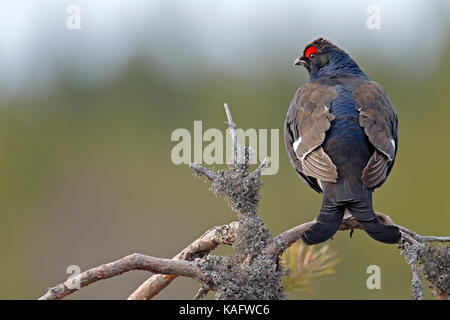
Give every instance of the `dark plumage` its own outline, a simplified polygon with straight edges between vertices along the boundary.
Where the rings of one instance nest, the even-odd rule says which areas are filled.
[[[309,72],[310,80],[297,91],[288,110],[285,126],[285,143],[290,160],[299,175],[312,188],[318,192],[323,192],[322,207],[314,225],[301,237],[306,244],[315,244],[328,240],[338,229],[346,213],[350,213],[371,237],[384,243],[396,243],[400,237],[399,228],[392,226],[386,226],[378,220],[372,206],[372,192],[385,182],[393,166],[398,146],[398,123],[396,111],[382,87],[368,78],[349,55],[327,40],[320,38],[307,45],[302,56],[295,61],[294,65],[303,65]]]

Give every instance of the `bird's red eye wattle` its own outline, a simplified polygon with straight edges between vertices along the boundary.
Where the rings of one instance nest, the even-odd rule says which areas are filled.
[[[311,46],[307,48],[304,55],[305,55],[306,58],[310,58],[311,54],[314,54],[318,52],[318,50],[313,46]]]

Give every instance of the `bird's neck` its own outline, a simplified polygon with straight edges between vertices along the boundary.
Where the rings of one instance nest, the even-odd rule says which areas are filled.
[[[310,80],[316,80],[321,78],[334,77],[338,77],[347,75],[351,75],[367,79],[369,79],[359,67],[356,62],[347,55],[348,54],[343,53],[339,58],[339,62],[331,63],[324,66],[318,70],[310,74]]]

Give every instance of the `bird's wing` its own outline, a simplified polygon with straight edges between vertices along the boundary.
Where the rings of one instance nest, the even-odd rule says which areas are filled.
[[[291,103],[287,116],[285,127],[285,141],[287,150],[292,163],[301,177],[314,189],[319,192],[322,191],[317,180],[329,182],[336,182],[338,176],[336,167],[321,146],[325,138],[325,132],[329,129],[334,116],[329,112],[331,103],[337,95],[336,91],[331,87],[313,83],[307,83],[299,89]]]
[[[394,162],[398,146],[398,118],[394,107],[390,101],[388,96],[384,90],[378,83],[371,81],[362,85],[353,92],[353,98],[356,103],[355,106],[359,113],[359,123],[363,128],[369,140],[376,149],[366,166],[361,177],[362,182],[366,188],[376,188],[382,185],[389,174]]]

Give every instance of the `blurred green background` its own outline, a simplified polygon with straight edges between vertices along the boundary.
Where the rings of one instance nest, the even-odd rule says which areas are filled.
[[[160,1],[62,1],[56,5],[50,1],[0,1],[0,260],[0,299],[35,299],[49,288],[67,278],[66,267],[77,264],[84,270],[134,252],[170,258],[210,227],[237,219],[222,200],[213,196],[202,179],[194,179],[188,167],[171,163],[171,132],[177,128],[193,129],[193,120],[203,120],[203,127],[225,130],[223,102],[229,102],[235,121],[241,128],[280,128],[280,169],[277,175],[263,177],[263,194],[259,212],[274,234],[316,217],[322,199],[296,176],[284,150],[282,128],[289,103],[297,88],[308,80],[306,71],[291,65],[307,43],[320,36],[326,37],[348,51],[370,77],[384,86],[399,113],[400,141],[396,164],[387,182],[374,196],[374,209],[389,215],[398,223],[422,234],[448,236],[450,221],[448,206],[449,157],[450,77],[449,5],[447,1],[388,2],[384,1],[333,2],[273,1]],[[314,279],[314,291],[290,295],[294,299],[409,299],[411,272],[396,247],[375,242],[361,231],[356,231],[351,240],[348,233],[339,232],[328,244],[340,255],[335,274]],[[86,287],[69,298],[119,299],[127,297],[149,274],[136,271]],[[156,298],[191,299],[199,286],[189,279],[178,279]],[[80,30],[66,30],[68,4],[79,4],[83,21]],[[366,27],[367,7],[372,4],[381,7],[381,30],[370,30]],[[381,269],[381,290],[367,290],[368,265],[378,265]],[[222,248],[217,253],[227,253],[230,249]]]

